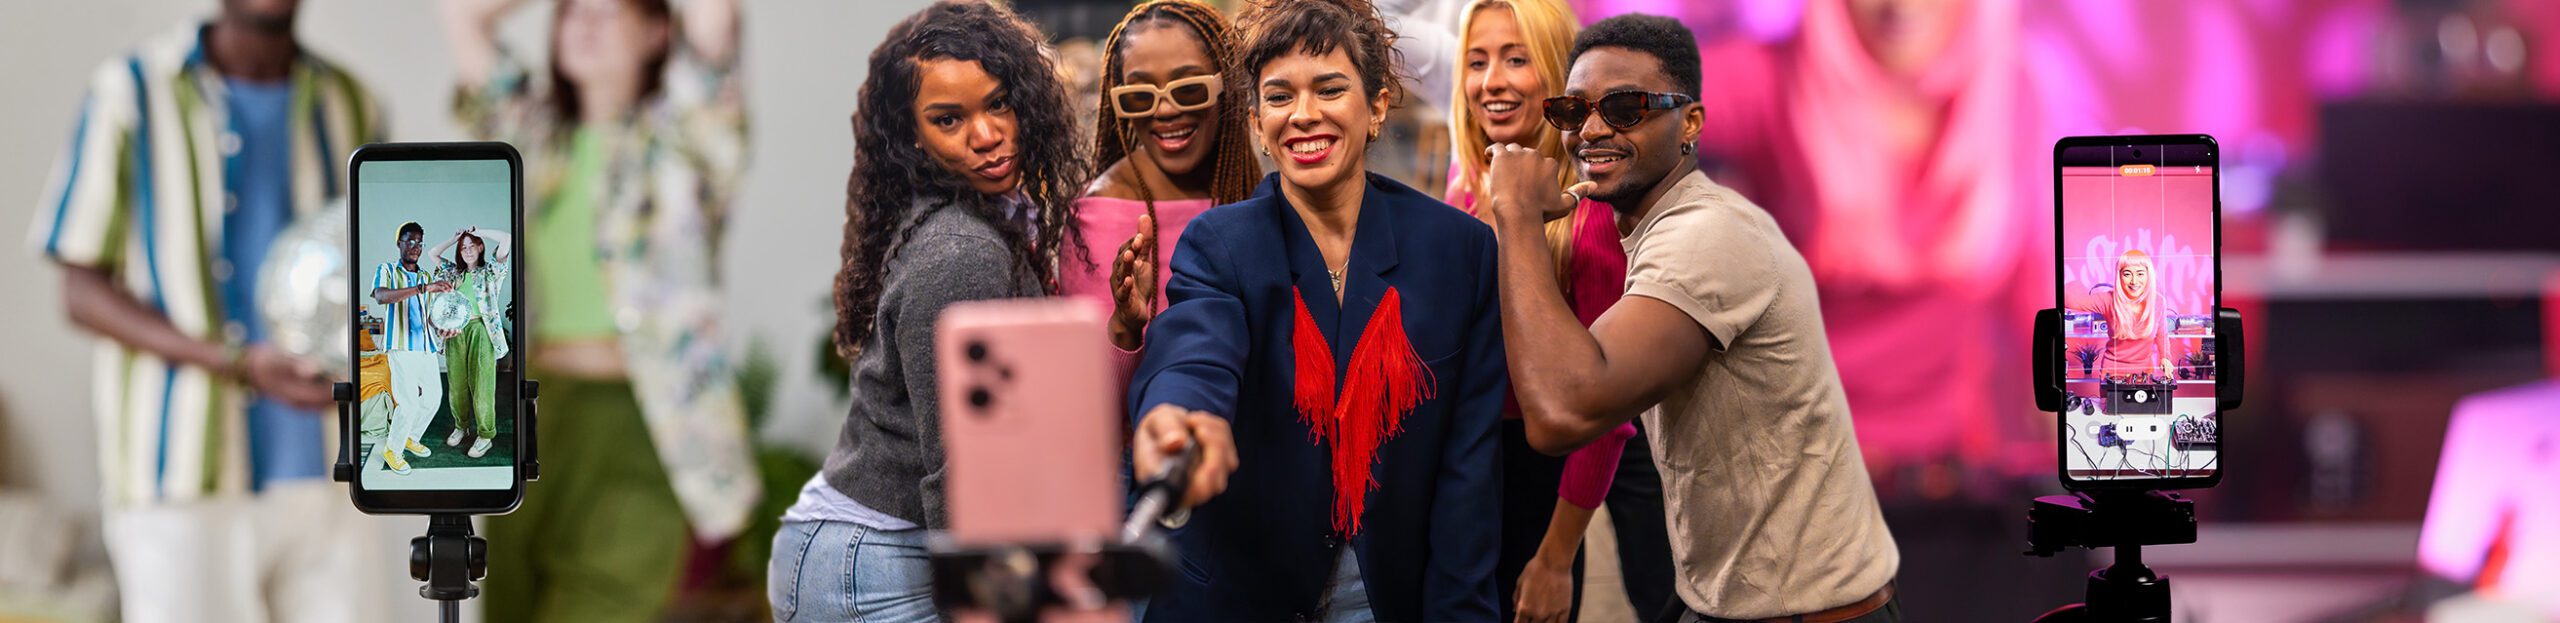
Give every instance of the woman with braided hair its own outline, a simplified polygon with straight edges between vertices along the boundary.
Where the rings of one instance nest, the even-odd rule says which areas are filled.
[[[1246,101],[1230,96],[1229,67],[1235,41],[1231,26],[1217,9],[1191,0],[1156,0],[1135,6],[1103,41],[1103,98],[1096,113],[1095,168],[1101,173],[1075,208],[1091,260],[1061,266],[1060,292],[1112,305],[1110,338],[1123,351],[1137,351],[1167,275],[1162,269],[1184,227],[1194,217],[1213,206],[1245,200],[1262,172],[1249,150]]]

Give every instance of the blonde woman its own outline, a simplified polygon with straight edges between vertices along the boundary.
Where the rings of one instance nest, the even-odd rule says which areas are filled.
[[[1620,426],[1607,437],[1563,458],[1546,456],[1529,446],[1517,407],[1505,409],[1502,432],[1504,476],[1502,546],[1496,569],[1505,621],[1571,621],[1581,599],[1579,549],[1583,533],[1601,503],[1609,503],[1621,538],[1620,557],[1630,601],[1641,614],[1650,614],[1670,601],[1671,577],[1659,482],[1643,443],[1625,443],[1639,431],[1632,423]],[[1560,161],[1568,160],[1559,132],[1544,121],[1543,100],[1562,91],[1567,58],[1580,20],[1559,0],[1473,0],[1463,9],[1450,126],[1455,146],[1447,202],[1489,222],[1491,211],[1480,208],[1492,145],[1516,143]],[[1585,200],[1568,217],[1546,223],[1548,249],[1556,258],[1561,287],[1579,319],[1587,326],[1619,299],[1627,266],[1612,213],[1605,204]],[[1570,170],[1557,178],[1559,189],[1570,185]]]

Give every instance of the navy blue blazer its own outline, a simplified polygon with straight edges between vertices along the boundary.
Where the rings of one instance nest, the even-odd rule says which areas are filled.
[[[1336,303],[1324,262],[1303,221],[1280,192],[1275,174],[1265,179],[1255,197],[1209,210],[1188,223],[1172,255],[1167,307],[1149,324],[1146,353],[1128,393],[1132,418],[1168,403],[1229,418],[1241,462],[1222,495],[1195,509],[1188,523],[1171,534],[1181,562],[1175,586],[1154,598],[1145,611],[1150,622],[1305,620],[1316,616],[1343,541],[1333,530],[1330,456],[1292,406],[1294,291],[1304,293],[1310,315],[1329,341],[1339,384],[1346,361],[1390,285],[1400,293],[1407,336],[1436,383],[1434,396],[1403,416],[1402,432],[1379,447],[1360,533],[1351,539],[1374,613],[1380,621],[1493,621],[1499,616],[1494,576],[1499,531],[1498,422],[1508,384],[1497,306],[1495,238],[1483,222],[1393,180],[1370,173],[1347,267],[1344,301]]]

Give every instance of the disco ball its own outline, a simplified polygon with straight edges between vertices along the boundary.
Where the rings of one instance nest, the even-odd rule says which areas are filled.
[[[282,352],[311,361],[332,372],[345,371],[352,365],[348,339],[353,326],[347,236],[348,212],[343,199],[298,220],[283,231],[270,248],[259,277],[257,310],[271,345]]]

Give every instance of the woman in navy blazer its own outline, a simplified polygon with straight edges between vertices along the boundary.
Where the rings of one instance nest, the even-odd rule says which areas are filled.
[[[1252,199],[1212,209],[1193,220],[1176,244],[1166,307],[1146,330],[1147,351],[1128,393],[1139,420],[1132,454],[1138,474],[1153,474],[1163,459],[1196,443],[1203,451],[1171,536],[1181,560],[1177,583],[1144,608],[1149,621],[1492,621],[1498,616],[1493,574],[1498,545],[1498,421],[1506,384],[1494,278],[1496,244],[1484,224],[1396,181],[1363,171],[1365,149],[1382,126],[1396,86],[1387,57],[1392,36],[1364,0],[1284,0],[1244,14],[1245,54],[1232,81],[1253,106],[1255,134],[1280,164]]]

